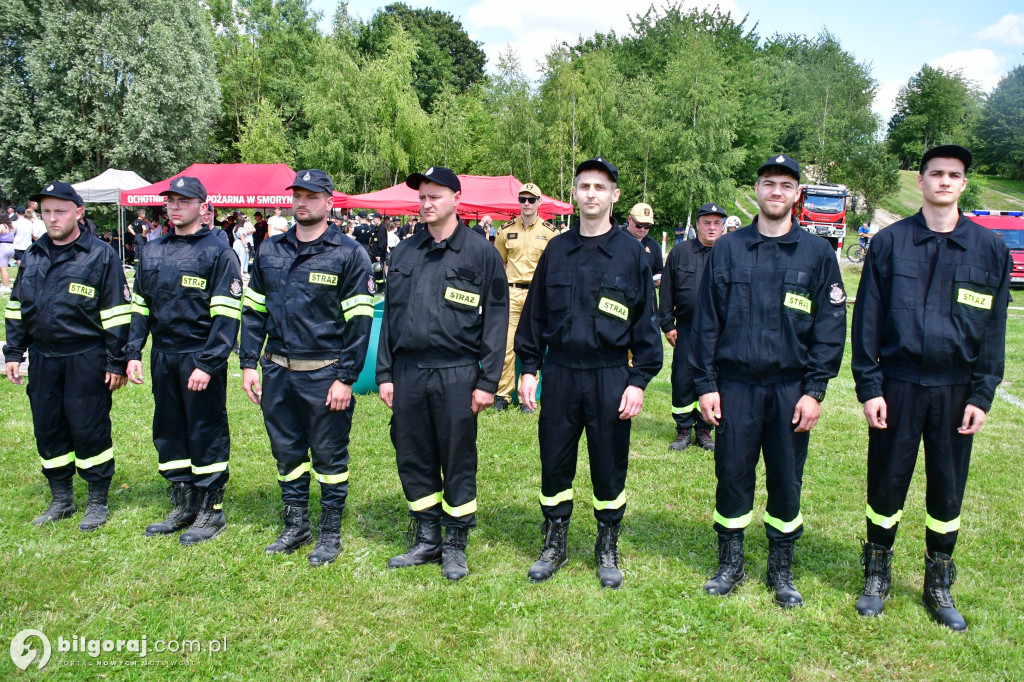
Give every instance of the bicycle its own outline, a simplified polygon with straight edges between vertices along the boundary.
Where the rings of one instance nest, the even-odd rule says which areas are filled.
[[[867,248],[858,243],[855,243],[848,248],[846,253],[848,260],[854,263],[859,263],[863,262],[867,252]]]

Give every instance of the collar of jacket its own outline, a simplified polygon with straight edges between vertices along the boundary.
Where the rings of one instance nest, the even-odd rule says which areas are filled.
[[[744,236],[747,242],[746,246],[749,250],[766,240],[757,228],[758,220],[759,216],[755,216],[750,226],[752,229],[746,230]],[[786,234],[779,237],[777,241],[782,244],[794,244],[801,238],[803,231],[799,226],[798,222],[794,219],[791,223],[791,228]]]
[[[615,252],[613,244],[618,240],[624,238],[632,240],[639,244],[641,242],[625,231],[624,227],[618,224],[614,218],[610,218],[611,224],[610,237],[606,239],[599,241],[598,248],[609,257],[613,257]],[[569,232],[572,243],[569,250],[570,253],[582,247],[584,242],[578,227]],[[606,236],[610,233],[606,233],[598,237]]]
[[[693,242],[692,248],[695,253],[698,253],[704,250],[710,250],[713,246],[706,246],[700,241],[698,237],[696,237],[689,241]]]
[[[75,248],[66,250],[64,253],[74,250],[90,251],[93,245],[95,239],[87,228],[79,227],[80,235],[70,244]],[[35,242],[30,245],[30,248],[40,248],[46,256],[49,258],[52,241],[48,234],[44,234]]]
[[[457,225],[451,236],[441,242],[435,244],[433,237],[429,229],[421,230],[412,238],[420,240],[414,244],[416,248],[422,248],[426,245],[428,249],[441,248],[440,245],[445,244],[444,248],[448,248],[456,252],[459,252],[470,229],[465,224],[461,218],[457,218]]]
[[[336,225],[329,223],[327,229],[319,239],[324,243],[336,246],[341,244],[343,233]],[[294,224],[284,235],[284,240],[288,241],[296,250],[298,250],[297,228]]]
[[[171,237],[183,239],[197,239],[205,236],[211,233],[211,227],[201,224],[200,229],[195,232],[190,234],[180,235],[173,231],[167,234],[167,237]]]
[[[948,239],[966,251],[968,247],[969,238],[967,234],[968,229],[967,226],[971,221],[964,216],[963,212],[958,210],[959,218],[954,230],[948,234]],[[937,238],[935,234],[928,226],[923,215],[923,211],[919,210],[913,217],[913,222],[914,226],[913,237],[914,244],[918,245],[927,240]]]

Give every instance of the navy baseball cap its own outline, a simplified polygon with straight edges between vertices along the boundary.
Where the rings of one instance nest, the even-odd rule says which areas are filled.
[[[602,157],[595,157],[584,161],[579,164],[576,169],[575,176],[578,177],[580,173],[586,170],[598,170],[607,173],[617,184],[618,178],[618,171],[616,167]]]
[[[706,203],[701,205],[696,217],[698,218],[705,215],[718,215],[724,218],[728,216],[724,209],[713,203]]]
[[[19,215],[23,215],[26,211],[26,207],[24,205],[20,205],[15,208],[15,213]]]
[[[368,217],[368,213],[365,211],[360,211],[358,214],[358,218],[364,218]]]
[[[764,162],[757,172],[758,178],[769,170],[780,170],[788,174],[792,175],[799,181],[801,177],[800,165],[793,159],[785,154],[780,154],[770,158]]]
[[[934,147],[925,152],[920,163],[919,171],[923,172],[928,161],[934,158],[954,158],[962,161],[965,168],[965,174],[973,163],[973,155],[969,150],[959,145],[950,144]]]
[[[29,197],[30,201],[39,201],[44,197],[51,197],[59,199],[73,201],[76,205],[80,207],[84,205],[84,201],[74,188],[68,183],[56,181],[49,184],[35,194]],[[25,208],[20,206],[16,210],[16,214],[24,214]]]
[[[325,171],[317,169],[299,170],[293,183],[285,189],[300,188],[315,192],[323,192],[332,193],[334,190],[334,183]]]
[[[456,192],[461,192],[461,183],[458,177],[452,170],[442,167],[431,167],[424,173],[414,173],[408,176],[405,182],[407,186],[413,189],[418,189],[423,181],[432,182],[449,188]]]
[[[207,198],[207,191],[205,187],[197,178],[188,176],[180,176],[171,179],[169,188],[159,193],[160,195],[165,196],[172,194],[176,194],[190,198],[196,198],[205,201]]]

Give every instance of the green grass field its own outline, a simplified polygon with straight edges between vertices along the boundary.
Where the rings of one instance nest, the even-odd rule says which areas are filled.
[[[359,396],[352,434],[351,492],[343,523],[344,551],[336,564],[312,570],[303,555],[268,557],[261,552],[282,527],[276,474],[259,410],[244,397],[233,358],[229,406],[233,453],[225,506],[229,524],[225,533],[205,546],[183,549],[174,538],[146,539],[142,530],[170,508],[149,433],[153,403],[149,386],[130,386],[115,394],[113,416],[117,470],[108,525],[88,535],[76,530],[80,516],[42,530],[29,525],[49,499],[38,465],[25,389],[4,382],[0,392],[0,467],[0,559],[4,568],[0,607],[0,652],[22,628],[38,628],[50,638],[55,653],[43,672],[54,679],[95,677],[233,679],[772,679],[1020,679],[1024,674],[1024,532],[1020,500],[1024,411],[998,398],[976,444],[958,551],[959,580],[953,593],[971,628],[959,636],[933,624],[920,603],[924,525],[923,467],[916,473],[896,549],[893,593],[882,618],[863,620],[852,608],[860,587],[867,432],[847,363],[831,384],[807,462],[802,509],[807,530],[797,549],[795,575],[807,606],[791,612],[777,608],[762,583],[767,551],[759,522],[747,532],[748,581],[728,600],[705,596],[701,588],[717,561],[711,521],[715,480],[712,456],[693,448],[682,454],[666,451],[673,436],[668,365],[650,385],[643,414],[634,420],[627,507],[621,543],[625,584],[620,591],[601,590],[594,574],[594,521],[587,504],[579,504],[570,532],[570,563],[551,582],[533,586],[524,576],[540,547],[539,470],[536,418],[511,411],[480,416],[479,528],[472,533],[468,551],[471,576],[456,585],[444,580],[437,565],[388,573],[386,559],[405,549],[407,517],[388,433],[388,412],[375,396]],[[57,652],[57,637],[100,639],[148,638],[150,655]],[[1024,399],[1024,314],[1011,313],[1006,378],[1013,394]],[[223,652],[156,653],[156,640],[226,641]],[[15,679],[44,676],[33,668],[22,674],[2,652],[0,675]],[[585,453],[575,483],[577,500],[591,499]],[[851,297],[856,290],[857,270],[847,265],[843,273]],[[763,483],[759,483],[754,518],[764,510]],[[77,504],[84,506],[85,484],[76,481]],[[320,509],[314,484],[313,517]]]
[[[1024,181],[1015,181],[993,176],[983,176],[986,185],[982,195],[982,206],[990,210],[1024,210]],[[906,217],[918,211],[922,206],[921,191],[917,185],[917,171],[900,171],[900,188],[897,194],[882,201],[879,206],[902,217]]]

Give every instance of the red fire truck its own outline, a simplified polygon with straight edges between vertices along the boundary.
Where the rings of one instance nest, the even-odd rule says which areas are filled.
[[[799,197],[793,208],[793,214],[802,229],[826,238],[837,251],[842,250],[846,227],[847,202],[850,195],[845,185],[822,183],[810,185],[801,185]]]

